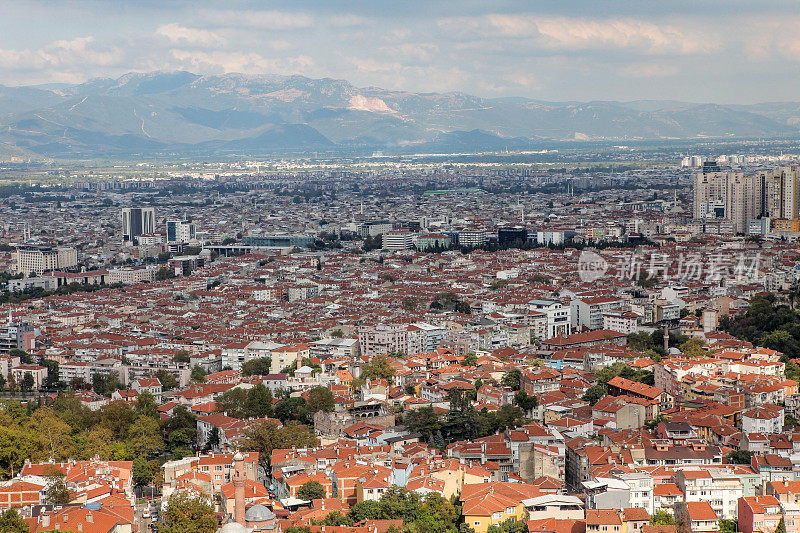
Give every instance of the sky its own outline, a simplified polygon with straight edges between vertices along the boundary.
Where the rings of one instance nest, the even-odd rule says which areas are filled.
[[[652,99],[729,104],[800,100],[800,2],[760,0],[628,1],[602,0],[457,1],[375,0],[213,1],[197,0],[0,0],[0,85],[79,83],[95,77],[116,77],[129,72],[186,70],[201,74],[243,73],[253,75],[288,74],[345,79],[356,85],[419,92],[460,92],[491,97],[519,96],[550,101],[633,100]]]

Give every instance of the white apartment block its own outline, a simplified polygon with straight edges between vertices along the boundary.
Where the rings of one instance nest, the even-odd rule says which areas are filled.
[[[570,307],[564,307],[562,303],[558,300],[544,299],[537,299],[528,303],[530,309],[544,313],[547,317],[547,322],[543,337],[539,337],[541,340],[554,338],[560,335],[565,336],[569,335],[572,331],[571,316],[571,311]]]
[[[156,270],[152,268],[125,268],[121,269],[114,269],[109,271],[107,280],[109,284],[119,283],[130,284],[155,281]]]
[[[407,231],[391,231],[382,235],[382,248],[388,250],[404,250],[411,249],[414,243],[414,234]]]
[[[570,302],[572,325],[575,328],[583,326],[593,330],[598,330],[603,328],[603,315],[621,306],[622,302],[619,298],[600,296],[598,297],[579,297],[573,298]]]
[[[458,242],[459,246],[471,247],[474,246],[483,246],[486,242],[486,235],[485,231],[469,230],[458,231]]]

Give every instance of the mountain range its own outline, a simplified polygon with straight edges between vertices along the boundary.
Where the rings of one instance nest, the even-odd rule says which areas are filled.
[[[182,71],[127,74],[116,79],[104,78],[73,85],[0,87],[0,156],[68,158],[163,156],[255,155],[294,152],[367,152],[380,149],[395,152],[460,151],[533,149],[547,141],[789,137],[800,137],[800,102],[724,105],[649,100],[639,101],[548,102],[525,98],[484,98],[461,93],[420,93],[357,87],[346,81],[293,76],[201,75]]]

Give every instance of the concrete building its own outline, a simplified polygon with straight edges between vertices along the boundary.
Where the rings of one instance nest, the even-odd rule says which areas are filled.
[[[457,245],[465,247],[478,247],[486,244],[486,234],[484,231],[472,230],[462,230],[457,233]]]
[[[166,221],[166,243],[186,243],[194,241],[196,238],[196,225],[191,219],[179,220],[174,219]]]
[[[414,234],[408,231],[402,230],[397,231],[393,231],[383,234],[382,239],[382,248],[388,250],[406,250],[412,248],[414,241]]]
[[[54,248],[45,246],[31,245],[26,245],[17,247],[16,254],[16,264],[15,273],[21,273],[29,277],[32,273],[41,274],[47,271],[62,270],[75,267],[78,263],[77,249],[69,247],[62,247]]]
[[[139,208],[123,208],[121,216],[122,220],[122,237],[124,242],[132,241],[140,235],[153,233],[155,230],[155,208],[151,207]]]
[[[572,326],[574,328],[586,327],[593,330],[603,329],[604,315],[621,306],[622,302],[619,298],[613,297],[600,296],[596,297],[580,297],[572,299],[570,303]]]

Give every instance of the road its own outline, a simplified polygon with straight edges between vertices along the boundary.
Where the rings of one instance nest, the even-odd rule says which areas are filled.
[[[137,503],[135,507],[135,523],[138,533],[150,533],[152,530],[152,526],[154,523],[154,511],[159,509],[159,500],[153,500],[142,503]],[[143,515],[146,508],[150,510],[149,517],[145,518]]]

